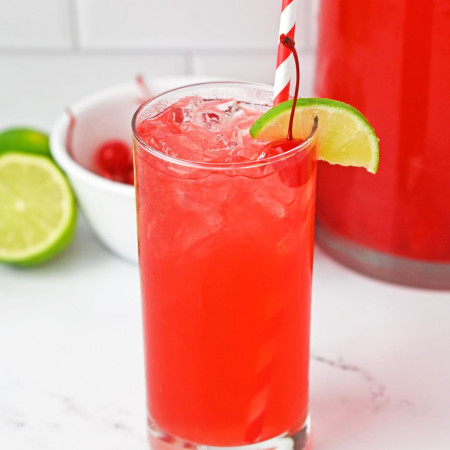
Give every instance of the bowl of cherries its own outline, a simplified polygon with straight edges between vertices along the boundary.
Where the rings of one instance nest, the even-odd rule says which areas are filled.
[[[73,104],[62,113],[53,127],[50,136],[50,146],[53,157],[67,175],[74,189],[81,209],[89,224],[100,241],[109,249],[120,256],[131,261],[137,261],[137,238],[131,131],[131,119],[134,112],[149,95],[143,82],[135,82],[113,87],[90,96]]]

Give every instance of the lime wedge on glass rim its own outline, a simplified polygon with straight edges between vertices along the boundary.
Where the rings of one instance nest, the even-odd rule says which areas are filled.
[[[315,117],[318,116],[318,128],[316,132],[316,142],[319,160],[323,160],[333,164],[362,167],[375,174],[378,168],[379,152],[378,139],[373,129],[365,117],[355,108],[345,103],[333,100],[320,98],[302,98],[297,100],[293,125],[293,138],[298,139],[306,139],[311,132]],[[286,139],[289,121],[293,100],[289,100],[272,108],[255,121],[250,130],[250,135],[255,139],[267,141],[280,141]]]
[[[66,248],[73,238],[76,224],[77,210],[75,199],[71,188],[65,176],[52,160],[42,155],[12,151],[1,153],[0,158],[0,261],[20,265],[31,265],[43,262],[51,258]]]

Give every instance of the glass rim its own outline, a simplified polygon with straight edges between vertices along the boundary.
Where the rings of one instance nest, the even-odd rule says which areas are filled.
[[[273,86],[267,84],[241,81],[210,81],[190,84],[167,90],[148,99],[134,112],[132,119],[132,130],[133,136],[143,149],[154,156],[162,160],[175,164],[187,167],[212,170],[248,169],[260,167],[272,164],[289,158],[293,156],[304,149],[308,148],[313,142],[315,138],[317,130],[317,121],[315,118],[310,134],[302,143],[286,152],[273,156],[259,160],[239,162],[225,162],[221,163],[213,162],[204,162],[188,160],[168,155],[146,143],[139,134],[136,127],[136,123],[139,116],[148,105],[169,94],[185,90],[192,90],[196,88],[212,86],[223,87],[251,87],[258,88],[265,91],[273,92]]]

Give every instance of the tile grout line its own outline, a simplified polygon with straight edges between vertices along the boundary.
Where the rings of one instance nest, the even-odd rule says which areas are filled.
[[[255,56],[255,52],[260,56],[274,56],[274,50],[270,48],[259,48],[257,49],[245,48],[238,49],[234,48],[196,48],[192,49],[182,48],[178,49],[174,48],[165,49],[159,48],[143,48],[123,47],[109,48],[105,47],[91,48],[82,48],[77,39],[71,48],[39,47],[21,46],[22,47],[0,46],[0,56],[7,56],[28,57],[46,55],[53,56],[58,56],[62,55],[67,56],[73,55],[77,52],[86,56],[121,56],[125,55],[130,56],[157,56],[184,57],[187,71],[193,70],[194,63],[193,60],[194,56],[207,57],[211,56],[232,57],[240,57],[248,55]],[[303,45],[298,48],[300,53],[307,54],[314,53],[315,48],[310,46]]]

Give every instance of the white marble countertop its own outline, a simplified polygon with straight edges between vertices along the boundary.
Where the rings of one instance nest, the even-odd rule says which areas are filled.
[[[113,256],[99,244],[82,220],[74,244],[62,255],[45,266],[24,270],[0,265],[0,448],[11,450],[95,449],[100,450],[146,450],[144,378],[138,267]],[[338,265],[317,248],[316,253],[313,298],[311,375],[311,407],[314,450],[449,450],[450,444],[450,293],[403,288],[369,279]]]

